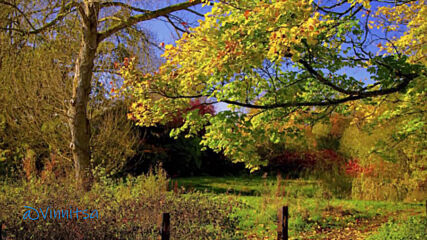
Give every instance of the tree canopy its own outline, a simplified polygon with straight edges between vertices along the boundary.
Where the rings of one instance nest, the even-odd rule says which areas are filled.
[[[196,28],[191,28],[173,45],[165,45],[164,62],[156,72],[142,74],[131,62],[122,68],[121,72],[125,79],[123,90],[129,92],[135,99],[130,116],[143,126],[150,126],[169,121],[187,107],[191,99],[202,98],[206,100],[202,104],[227,103],[231,109],[217,114],[197,114],[197,109],[185,113],[183,126],[172,131],[173,136],[184,132],[191,136],[208,123],[202,144],[217,151],[222,151],[234,161],[246,163],[247,167],[255,170],[265,162],[257,156],[256,143],[266,139],[272,142],[283,142],[287,136],[295,136],[306,126],[322,116],[333,111],[345,114],[351,109],[348,103],[361,99],[368,104],[378,103],[378,99],[394,93],[400,94],[407,100],[421,106],[425,98],[426,39],[427,25],[424,19],[427,9],[425,1],[384,1],[344,0],[340,1],[266,0],[245,1],[241,0],[211,2],[212,8]],[[420,126],[414,121],[413,126]]]

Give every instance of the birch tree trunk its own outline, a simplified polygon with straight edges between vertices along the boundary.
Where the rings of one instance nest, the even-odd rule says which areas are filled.
[[[91,91],[91,86],[94,61],[98,45],[98,36],[97,27],[98,23],[99,3],[91,1],[86,1],[79,6],[79,11],[81,19],[82,33],[81,44],[79,54],[76,63],[73,84],[73,88],[71,104],[69,112],[70,118],[69,124],[71,133],[71,146],[75,168],[75,173],[78,184],[86,189],[90,188],[92,180],[90,144],[90,140],[91,134],[89,121],[87,115],[87,108]]]

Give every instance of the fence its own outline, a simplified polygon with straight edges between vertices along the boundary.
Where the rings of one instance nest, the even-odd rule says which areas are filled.
[[[287,240],[288,238],[288,221],[289,217],[288,208],[287,206],[283,206],[283,207],[279,209],[278,220],[278,235],[277,239],[280,240]],[[170,240],[170,228],[171,230],[170,221],[170,213],[163,213],[161,216],[160,228],[158,240]],[[3,232],[3,222],[0,222],[0,240],[6,239],[5,232],[4,230]]]
[[[279,209],[278,216],[277,236],[277,240],[288,240],[288,229],[289,215],[288,206],[284,206]],[[168,213],[163,213],[162,216],[162,220],[160,226],[160,234],[158,240],[170,240],[170,214]]]
[[[288,206],[284,206],[279,209],[278,214],[277,238],[277,240],[288,240],[289,235],[288,234],[289,215],[289,211]],[[171,230],[170,221],[170,213],[164,213],[161,215],[160,228],[158,240],[170,240],[170,228]],[[4,223],[0,222],[0,240],[6,239],[5,233],[3,233],[3,224]],[[426,212],[426,216],[427,214],[427,199],[425,202]]]

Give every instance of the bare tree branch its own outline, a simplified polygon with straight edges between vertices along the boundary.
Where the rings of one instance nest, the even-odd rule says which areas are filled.
[[[30,26],[34,31],[35,29],[35,28],[31,22],[28,18],[26,14],[17,6],[14,4],[4,1],[0,1],[0,4],[2,4],[10,6],[15,9],[23,16],[25,20]]]
[[[78,6],[78,3],[73,1],[68,2],[65,6],[61,8],[61,10],[58,14],[53,20],[37,29],[35,29],[31,31],[27,32],[30,34],[37,34],[42,32],[53,26],[58,22],[68,15],[68,14],[72,12],[73,8],[74,7]]]
[[[100,5],[101,8],[112,7],[120,7],[128,9],[133,11],[145,13],[149,13],[151,11],[144,9],[139,8],[120,2],[104,2],[100,3]]]
[[[190,12],[200,17],[204,17],[204,15],[199,13],[198,12],[187,8],[186,10],[185,8],[185,10]]]
[[[107,29],[99,33],[98,41],[101,41],[115,33],[125,28],[133,25],[139,22],[145,21],[169,14],[176,11],[183,10],[201,3],[201,0],[195,0],[191,2],[185,2],[173,5],[160,9],[152,11],[147,12],[130,17],[122,22],[118,23]]]

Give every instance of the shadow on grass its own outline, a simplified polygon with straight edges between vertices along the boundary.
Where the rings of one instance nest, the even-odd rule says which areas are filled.
[[[270,191],[270,187],[276,188],[275,185],[277,180],[274,178],[270,178],[264,179],[260,177],[256,178],[234,178],[202,177],[192,177],[190,178],[184,178],[172,179],[169,185],[169,189],[173,190],[175,188],[181,189],[184,188],[185,192],[192,191],[204,191],[216,194],[228,194],[246,196],[259,196],[266,191]],[[297,192],[303,190],[304,187],[311,186],[312,189],[316,183],[315,181],[287,180],[282,180],[282,184],[284,184],[286,189],[292,192]]]
[[[246,196],[259,196],[260,194],[259,190],[253,189],[241,189],[239,190],[224,186],[225,187],[213,186],[212,186],[208,184],[196,184],[188,183],[186,182],[182,183],[178,181],[177,187],[181,190],[183,186],[185,190],[185,192],[198,191],[203,192],[207,192],[217,194],[228,194]],[[175,186],[174,185],[174,181],[172,181],[169,186],[170,187],[169,189],[173,190]]]

